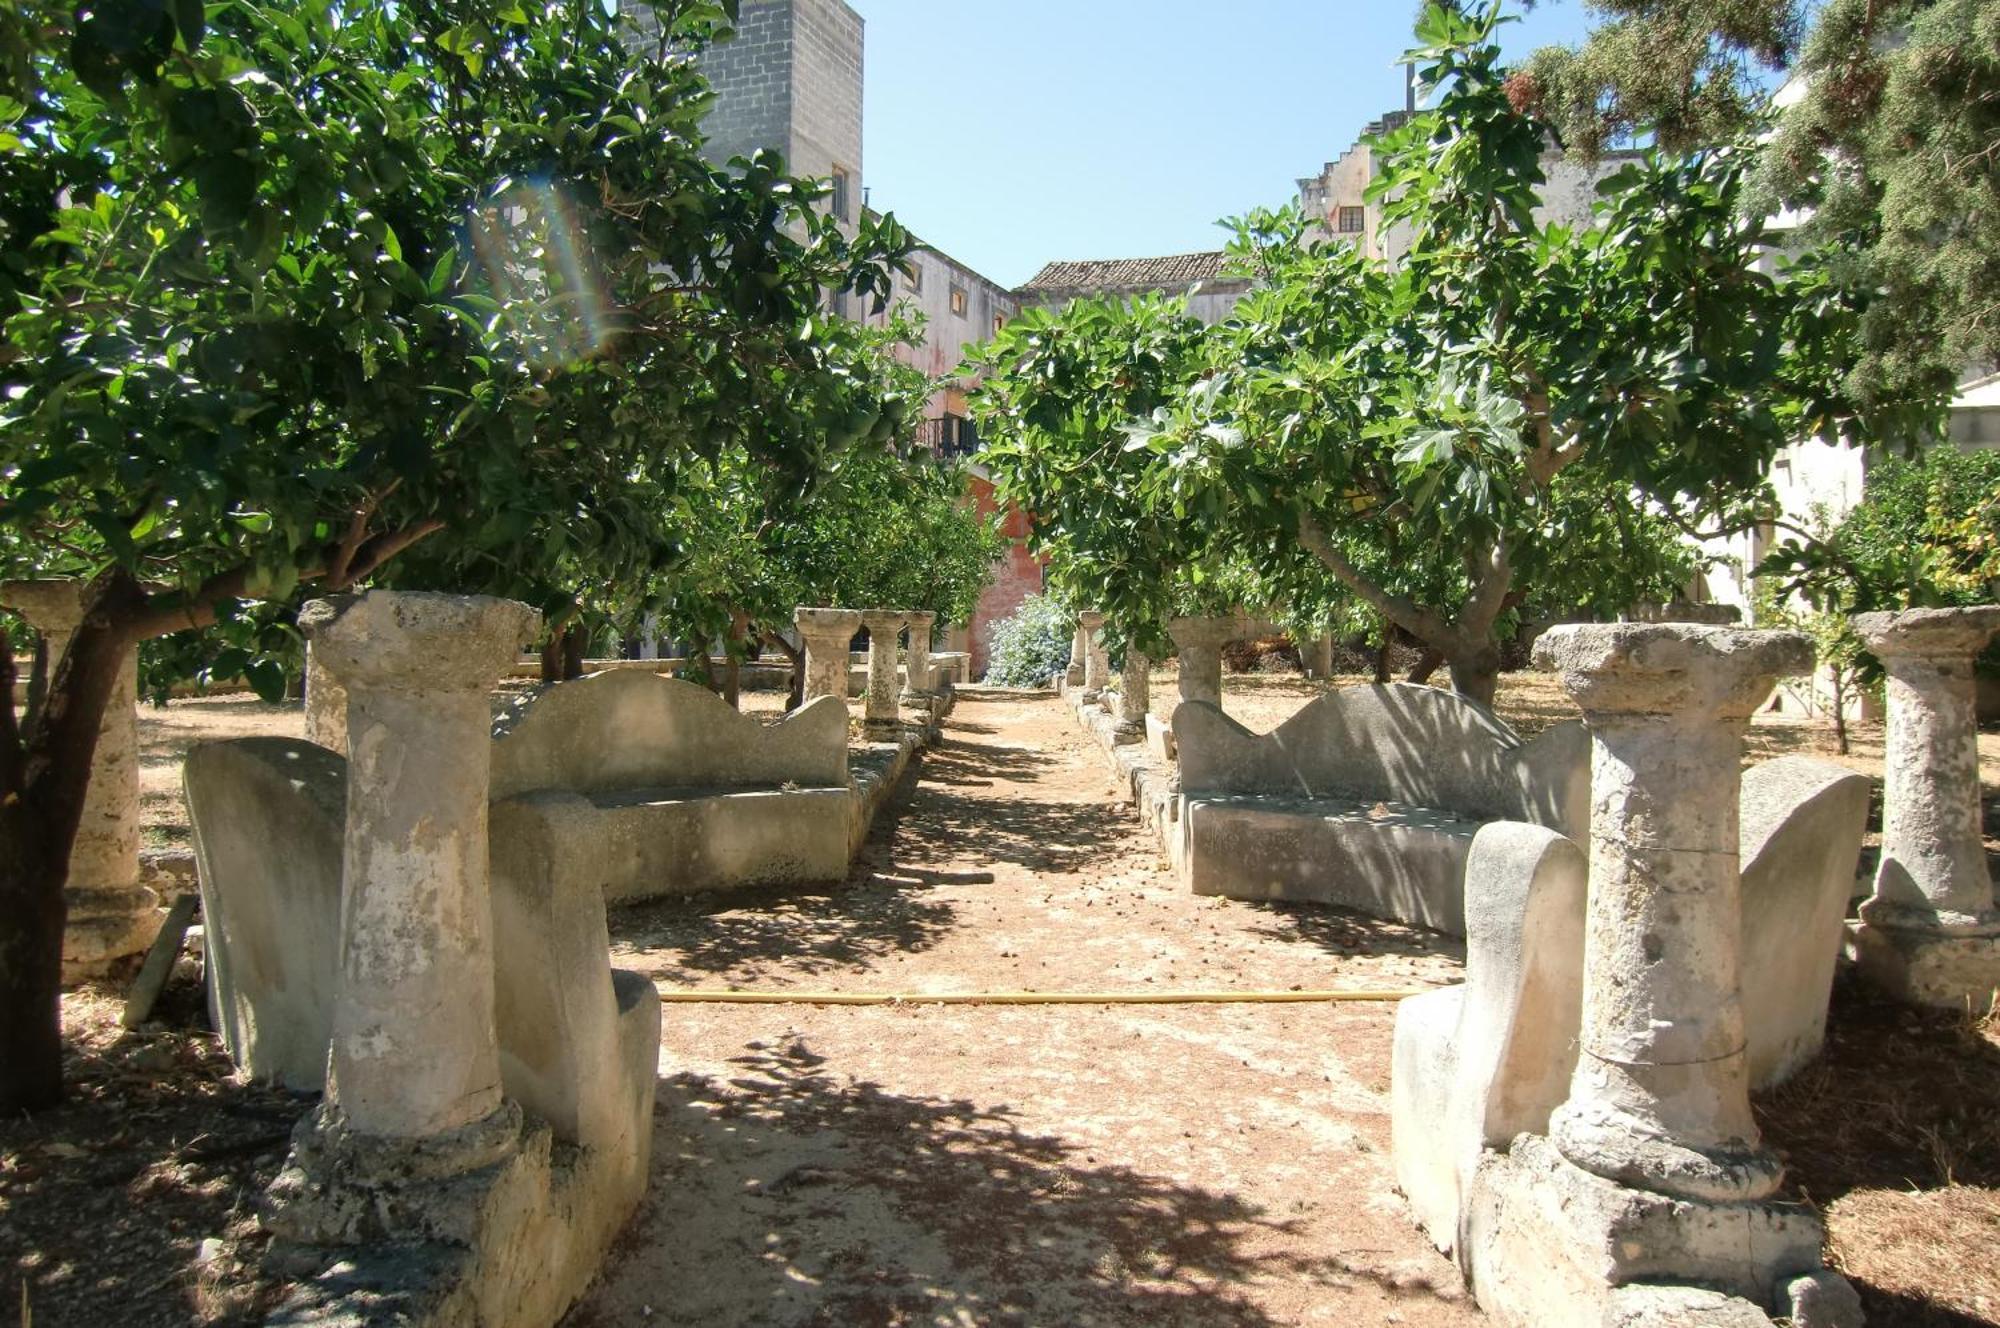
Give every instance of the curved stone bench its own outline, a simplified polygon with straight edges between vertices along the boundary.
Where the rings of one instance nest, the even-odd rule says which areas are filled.
[[[1564,723],[1527,743],[1484,708],[1455,694],[1426,686],[1392,684],[1344,688],[1316,698],[1270,734],[1253,734],[1207,702],[1186,701],[1173,718],[1185,807],[1185,871],[1194,893],[1245,899],[1327,903],[1460,936],[1465,930],[1464,880],[1467,860],[1479,826],[1497,820],[1527,821],[1581,837],[1588,825],[1588,739],[1580,723]]]
[[[516,704],[495,723],[492,773],[494,877],[553,880],[556,875],[594,883],[609,904],[754,885],[801,884],[841,879],[847,872],[856,804],[847,775],[847,708],[834,697],[821,697],[770,725],[736,710],[703,687],[648,673],[625,671],[600,674],[553,686]]]
[[[207,934],[211,1006],[230,1057],[253,1078],[307,1093],[324,1088],[339,956],[342,842],[348,775],[347,758],[299,739],[257,737],[204,744],[189,753],[184,771]],[[642,1178],[657,1046],[658,1002],[644,977],[611,970],[605,906],[599,893],[569,881],[496,880],[492,892],[496,1019],[504,1092],[551,1125],[558,1138],[638,1161]]]
[[[1587,866],[1578,844],[1546,827],[1500,821],[1479,830],[1467,872],[1467,957],[1464,983],[1401,1001],[1395,1024],[1391,1094],[1393,1152],[1397,1178],[1419,1220],[1442,1251],[1459,1248],[1469,1182],[1482,1154],[1525,1134],[1547,1134],[1550,1115],[1568,1094],[1581,1015]],[[1742,867],[1742,994],[1748,1067],[1753,1090],[1781,1083],[1819,1053],[1866,819],[1870,781],[1841,767],[1803,757],[1785,757],[1753,767],[1743,775],[1738,829]]]

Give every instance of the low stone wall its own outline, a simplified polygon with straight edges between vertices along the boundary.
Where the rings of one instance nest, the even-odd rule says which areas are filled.
[[[1094,739],[1125,787],[1144,825],[1157,837],[1163,857],[1178,871],[1185,863],[1186,851],[1180,778],[1174,764],[1163,757],[1150,742],[1121,740],[1116,718],[1100,700],[1084,701],[1081,687],[1064,687],[1062,693],[1085,729]]]

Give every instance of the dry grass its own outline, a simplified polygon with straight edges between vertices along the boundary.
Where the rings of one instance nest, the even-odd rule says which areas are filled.
[[[1829,1258],[1859,1286],[1874,1328],[1955,1328],[2000,1322],[2000,1026],[2000,1017],[1921,1013],[1892,1005],[1857,984],[1844,981],[1836,988],[1825,1054],[1788,1083],[1757,1102],[1767,1140],[1785,1156],[1795,1191],[1823,1208],[1829,1226]]]

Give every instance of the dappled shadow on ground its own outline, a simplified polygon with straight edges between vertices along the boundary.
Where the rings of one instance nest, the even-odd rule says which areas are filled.
[[[1034,770],[1054,763],[1044,755],[953,740],[944,741],[926,760],[922,784],[899,811],[902,819],[913,828],[907,860],[918,863],[969,854],[996,866],[1009,866],[1033,872],[1064,873],[1088,868],[1131,838],[1127,809],[1110,801],[1039,791],[1034,786]],[[982,789],[976,800],[959,793],[966,787]]]
[[[1248,1291],[1254,1281],[1300,1282],[1330,1291],[1383,1277],[1298,1247],[1299,1225],[1233,1197],[1095,1159],[1083,1143],[1022,1131],[1010,1107],[896,1093],[839,1076],[802,1039],[775,1046],[751,1043],[726,1081],[686,1074],[661,1083],[651,1210],[591,1301],[570,1320],[572,1328],[611,1328],[653,1288],[650,1322],[671,1324],[866,1325],[914,1323],[1172,1325],[1190,1328],[1261,1328],[1276,1322]],[[1413,1300],[1437,1293],[1401,1282],[1396,1292]]]
[[[835,886],[759,888],[657,901],[616,911],[610,916],[615,962],[661,981],[692,987],[721,972],[738,981],[870,971],[889,955],[919,953],[932,947],[957,924],[957,911],[946,901],[925,897],[935,887],[991,879],[983,874],[892,866],[891,844],[916,775],[914,762],[878,819],[847,883]]]
[[[1791,1186],[1827,1211],[1831,1252],[1861,1291],[1871,1324],[1931,1328],[2000,1322],[2000,1262],[1992,1255],[2000,1224],[2000,1027],[1961,1014],[1921,1012],[1900,1007],[1845,977],[1836,987],[1825,1054],[1786,1084],[1757,1099],[1758,1115],[1768,1143],[1786,1159]]]
[[[1312,944],[1335,956],[1370,955],[1395,955],[1411,957],[1438,957],[1462,961],[1466,950],[1463,941],[1422,928],[1321,904],[1244,902],[1239,905],[1260,915],[1258,922],[1244,929],[1247,934],[1281,941]]]

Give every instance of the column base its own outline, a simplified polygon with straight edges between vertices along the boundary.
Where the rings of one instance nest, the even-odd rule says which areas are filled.
[[[409,1139],[367,1135],[351,1129],[337,1106],[323,1103],[297,1124],[288,1161],[267,1192],[263,1223],[277,1238],[308,1246],[349,1246],[381,1241],[442,1238],[469,1244],[465,1224],[478,1218],[481,1193],[490,1187],[501,1164],[516,1155],[524,1127],[521,1109],[509,1099],[487,1117],[445,1134]]]
[[[1930,930],[1865,922],[1849,924],[1847,950],[1865,979],[1900,1002],[1934,1008],[1983,1012],[1992,1006],[2000,989],[2000,935],[1980,926],[1961,930]]]
[[[907,706],[920,707],[927,707],[933,698],[934,692],[906,689],[898,696],[899,704]]]
[[[1775,1192],[1783,1180],[1783,1165],[1772,1152],[1757,1145],[1696,1148],[1662,1135],[1656,1125],[1609,1106],[1593,1102],[1582,1108],[1573,1100],[1560,1105],[1551,1117],[1549,1134],[1555,1146],[1568,1162],[1613,1183],[1701,1202],[1737,1203],[1761,1200]],[[1702,1067],[1687,1067],[1691,1076]]]
[[[1138,745],[1147,742],[1147,727],[1144,721],[1118,720],[1113,725],[1111,731],[1114,745]]]
[[[1728,1327],[1770,1324],[1772,1316],[1788,1316],[1801,1328],[1840,1328],[1859,1323],[1859,1302],[1843,1280],[1821,1268],[1822,1224],[1805,1205],[1772,1201],[1722,1202],[1677,1198],[1621,1185],[1574,1166],[1545,1136],[1521,1135],[1507,1153],[1486,1152],[1471,1177],[1460,1255],[1481,1308],[1499,1324],[1522,1328],[1633,1328],[1700,1323]]]
[[[867,718],[863,724],[863,736],[870,742],[895,742],[900,738],[902,728],[900,719],[883,719]]]
[[[162,923],[158,894],[139,885],[128,889],[65,888],[66,917],[61,980],[66,984],[107,976],[130,960],[135,961],[149,948]]]

